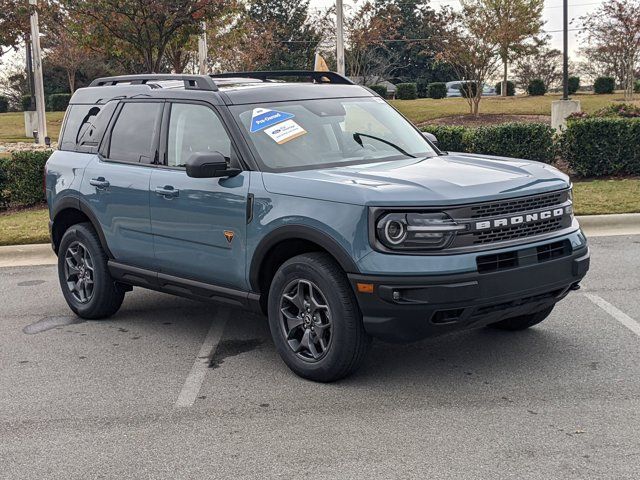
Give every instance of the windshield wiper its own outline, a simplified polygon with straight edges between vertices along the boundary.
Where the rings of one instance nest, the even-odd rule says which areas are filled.
[[[367,137],[372,139],[377,140],[390,146],[398,151],[404,155],[413,158],[417,158],[416,156],[409,153],[397,145],[391,142],[381,138],[367,134],[363,133],[355,132],[353,135],[353,139],[362,147],[364,147],[362,140],[362,137]]]

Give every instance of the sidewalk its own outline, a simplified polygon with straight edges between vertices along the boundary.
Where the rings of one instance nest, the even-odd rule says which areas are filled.
[[[614,215],[582,216],[578,219],[585,234],[589,237],[628,235],[640,235],[640,214],[618,214]],[[0,247],[0,268],[7,267],[45,265],[53,265],[57,264],[57,258],[53,252],[50,244],[39,244],[37,245],[6,246]]]

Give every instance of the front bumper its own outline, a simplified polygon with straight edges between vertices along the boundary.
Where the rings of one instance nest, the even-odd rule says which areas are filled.
[[[575,288],[589,270],[589,249],[585,246],[571,251],[560,258],[545,258],[536,247],[524,248],[517,251],[517,260],[511,263],[504,261],[503,268],[487,273],[474,272],[449,275],[411,276],[387,276],[350,274],[349,278],[357,298],[363,317],[365,328],[369,334],[388,341],[407,342],[460,330],[484,326],[501,320],[539,311],[555,304]],[[362,293],[358,291],[358,284],[373,284],[373,293]]]

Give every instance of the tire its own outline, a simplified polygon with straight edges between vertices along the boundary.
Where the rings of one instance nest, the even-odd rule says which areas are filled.
[[[308,253],[291,258],[280,267],[273,278],[268,299],[268,314],[271,333],[277,350],[283,360],[292,371],[301,377],[318,382],[332,382],[345,377],[354,372],[362,364],[372,340],[365,332],[360,311],[352,289],[342,269],[327,253]]]
[[[489,327],[509,331],[518,331],[526,329],[540,323],[550,315],[555,305],[537,312],[507,319],[489,325]]]
[[[72,311],[81,318],[93,320],[108,318],[118,311],[124,299],[125,289],[114,281],[109,272],[107,265],[108,259],[101,245],[98,237],[91,223],[79,223],[71,226],[64,234],[58,250],[58,274],[61,288],[66,301]]]

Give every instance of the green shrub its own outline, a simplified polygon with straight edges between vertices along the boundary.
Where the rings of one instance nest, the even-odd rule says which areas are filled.
[[[602,76],[597,78],[594,83],[594,93],[599,94],[609,94],[614,92],[615,88],[615,81],[613,77],[606,77]]]
[[[545,95],[547,90],[544,82],[540,79],[534,79],[529,82],[527,87],[527,91],[529,95],[534,96],[540,96]]]
[[[444,151],[463,152],[470,152],[469,148],[468,141],[473,130],[462,126],[438,125],[430,125],[422,128],[423,131],[428,132],[436,136],[439,148]]]
[[[10,158],[0,159],[0,178],[2,178],[4,186],[0,188],[2,192],[0,196],[5,204],[9,204],[13,206],[31,206],[45,201],[45,195],[43,185],[45,163],[51,154],[51,151],[35,151],[31,152],[14,152]]]
[[[588,119],[569,120],[565,131],[562,137],[562,151],[563,157],[575,172],[583,176],[640,175],[640,119],[634,118],[586,118]]]
[[[23,97],[22,95],[21,103],[23,111],[29,111],[30,109],[31,95],[24,95]]]
[[[3,163],[3,159],[0,158],[0,210],[6,208],[8,201],[8,193],[6,185],[6,172]]]
[[[427,88],[427,97],[434,99],[438,99],[445,98],[447,94],[447,90],[446,83],[439,82],[435,82],[429,84]]]
[[[369,87],[369,88],[382,97],[385,98],[387,97],[387,87],[383,85],[374,85]]]
[[[60,93],[58,94],[52,94],[46,97],[46,109],[49,111],[65,111],[67,108],[71,98],[71,94]]]
[[[570,95],[574,94],[579,90],[580,86],[580,78],[576,76],[572,76],[568,78],[568,92]]]
[[[508,123],[499,125],[480,127],[475,130],[470,146],[471,150],[476,153],[526,159],[550,163],[555,159],[554,132],[549,125],[541,123]]]
[[[507,96],[514,96],[515,94],[515,85],[512,81],[507,81]],[[496,93],[497,95],[501,95],[502,82],[498,82],[495,87]]]
[[[7,112],[9,107],[9,103],[8,98],[4,96],[0,96],[0,113],[5,113]]]
[[[640,80],[636,80],[634,86],[634,93],[640,93]]]
[[[433,134],[437,137],[439,146],[441,150],[484,154],[527,159],[551,163],[555,158],[554,133],[550,125],[539,123],[508,123],[499,125],[474,128],[458,126],[433,125],[424,127],[423,130]]]
[[[401,83],[396,85],[396,97],[401,100],[412,100],[417,98],[417,87],[416,83]]]
[[[418,98],[427,98],[428,96],[428,85],[429,83],[427,79],[423,78],[419,78],[416,83],[417,87],[417,94]]]

